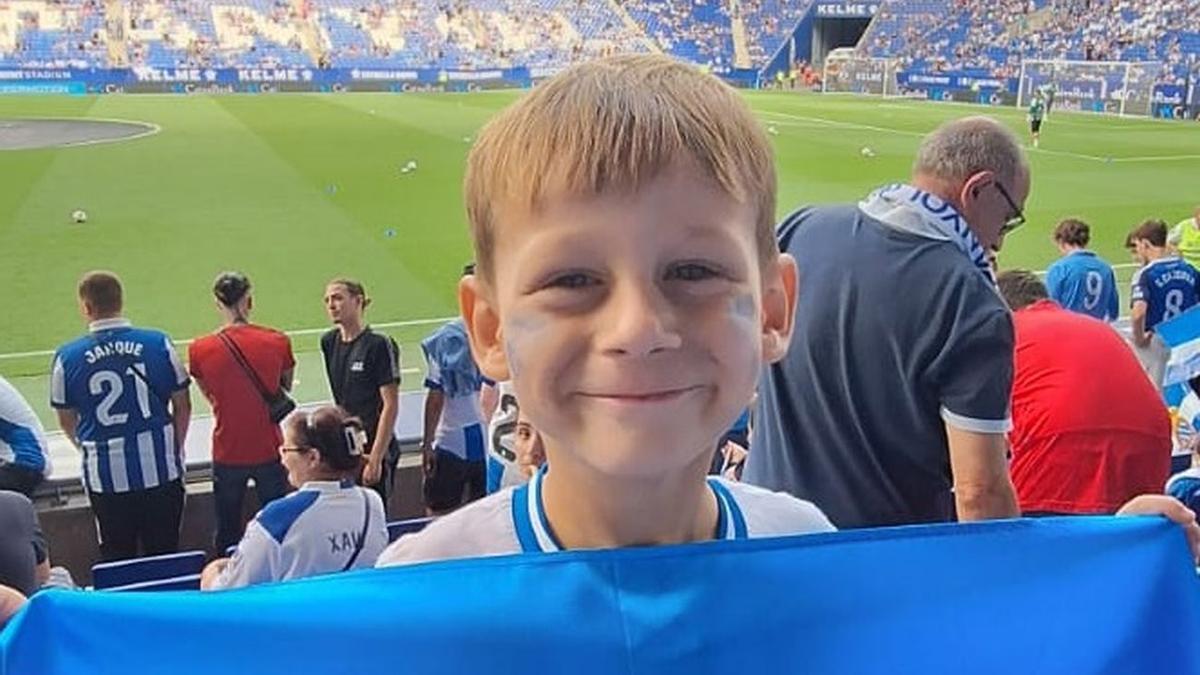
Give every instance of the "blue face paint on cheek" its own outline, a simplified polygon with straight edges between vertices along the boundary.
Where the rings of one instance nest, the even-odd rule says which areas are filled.
[[[523,361],[529,348],[529,342],[543,326],[544,321],[538,318],[522,315],[516,315],[505,324],[505,352],[511,376],[515,379],[523,369]]]
[[[733,299],[731,305],[731,312],[734,317],[742,321],[755,322],[757,318],[757,304],[752,293],[746,293],[738,296]]]

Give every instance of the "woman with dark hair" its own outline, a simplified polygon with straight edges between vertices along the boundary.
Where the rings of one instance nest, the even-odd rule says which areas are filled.
[[[229,588],[371,567],[388,542],[382,499],[372,490],[354,486],[366,451],[366,435],[360,422],[336,406],[325,406],[311,412],[295,412],[283,422],[283,445],[278,449],[290,483],[299,490],[268,505],[254,517],[232,557],[215,560],[203,571],[201,586],[204,590]]]

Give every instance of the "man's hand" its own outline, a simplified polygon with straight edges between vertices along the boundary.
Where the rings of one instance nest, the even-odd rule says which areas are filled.
[[[1161,515],[1182,527],[1194,560],[1200,562],[1200,526],[1196,521],[1196,514],[1181,502],[1171,497],[1163,495],[1141,495],[1130,500],[1117,512],[1117,516],[1152,515]]]
[[[364,485],[374,485],[379,483],[382,477],[383,458],[386,453],[386,449],[381,450],[376,450],[367,456],[367,461],[363,469],[362,476],[362,481]]]
[[[230,562],[230,558],[219,558],[212,561],[206,565],[201,574],[201,590],[212,590],[218,579]]]
[[[430,444],[422,444],[421,449],[424,475],[427,477],[431,476],[436,472],[437,462],[436,452]]]

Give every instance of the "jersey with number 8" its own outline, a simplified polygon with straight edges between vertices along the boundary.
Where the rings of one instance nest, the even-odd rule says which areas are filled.
[[[94,323],[93,332],[61,347],[55,354],[51,380],[51,404],[57,408],[75,410],[79,416],[76,435],[84,454],[83,478],[88,490],[96,492],[123,492],[153,488],[181,477],[183,473],[182,455],[176,447],[168,402],[172,393],[188,385],[189,379],[168,337],[159,331],[134,328],[125,320],[116,319]]]
[[[1134,277],[1132,287],[1132,303],[1144,302],[1146,306],[1146,318],[1145,323],[1147,330],[1151,330],[1160,323],[1172,319],[1197,304],[1200,299],[1200,273],[1190,264],[1177,257],[1169,257],[1153,261],[1137,272]]]

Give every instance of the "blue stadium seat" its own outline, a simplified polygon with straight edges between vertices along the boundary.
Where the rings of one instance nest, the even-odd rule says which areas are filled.
[[[96,590],[121,591],[154,591],[199,589],[200,573],[205,563],[205,554],[202,550],[184,552],[95,564],[92,569],[93,585]]]
[[[419,532],[434,519],[431,517],[423,517],[398,521],[388,522],[387,527],[389,542],[396,541],[401,535]]]

